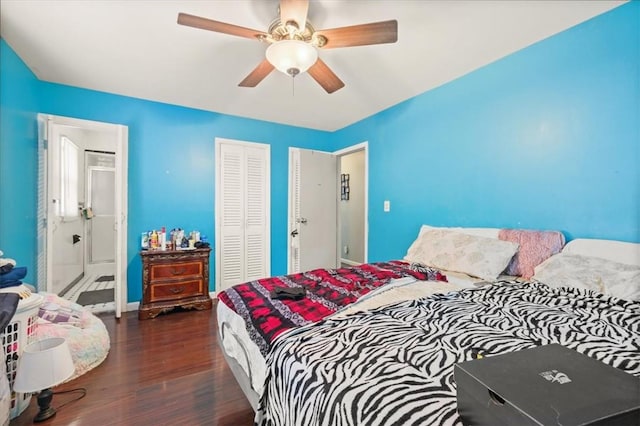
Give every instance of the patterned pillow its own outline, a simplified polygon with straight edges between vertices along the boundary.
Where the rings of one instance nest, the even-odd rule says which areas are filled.
[[[530,279],[534,274],[535,267],[551,256],[558,253],[562,250],[564,243],[564,237],[562,233],[557,231],[540,231],[508,229],[502,229],[499,233],[499,239],[518,243],[520,247],[518,253],[513,257],[506,270],[506,275],[521,276],[526,279]]]
[[[497,239],[470,235],[446,229],[433,229],[422,233],[421,237],[412,246],[407,254],[406,260],[421,263],[436,268],[459,272],[491,281],[495,280],[505,269],[518,249],[518,244]]]
[[[535,268],[534,280],[539,281],[551,287],[570,287],[591,290],[626,300],[633,300],[640,301],[640,267],[616,262],[600,258],[577,255],[566,253],[561,253],[551,257]]]

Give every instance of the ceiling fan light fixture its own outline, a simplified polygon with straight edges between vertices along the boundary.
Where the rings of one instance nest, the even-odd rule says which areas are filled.
[[[297,40],[280,40],[270,45],[266,51],[266,58],[275,68],[284,73],[293,76],[306,71],[317,61],[318,57],[317,50],[311,45],[305,42]]]

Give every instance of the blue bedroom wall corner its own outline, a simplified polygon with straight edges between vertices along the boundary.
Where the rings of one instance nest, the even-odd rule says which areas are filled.
[[[23,282],[35,284],[37,251],[36,245],[37,195],[37,114],[39,107],[39,81],[26,65],[6,42],[0,38],[0,223],[0,250],[4,251],[4,256],[16,260],[18,266],[26,266],[28,273]]]
[[[640,2],[630,2],[428,92],[408,100],[335,133],[333,139],[335,150],[364,140],[369,140],[369,260],[382,260],[402,257],[422,223],[451,226],[483,226],[562,230],[569,239],[579,237],[640,241],[640,25]],[[383,213],[383,200],[391,200],[391,212]]]

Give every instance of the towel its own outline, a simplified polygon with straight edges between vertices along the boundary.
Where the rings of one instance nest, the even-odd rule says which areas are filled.
[[[22,284],[22,281],[20,280],[10,280],[12,281],[0,282],[0,289],[5,288],[18,286]]]
[[[502,229],[499,233],[499,239],[518,243],[520,247],[518,251],[509,264],[505,272],[507,275],[520,276],[526,279],[530,279],[534,274],[535,267],[553,255],[561,251],[565,241],[562,233],[558,231],[541,231],[508,229]]]
[[[8,272],[0,275],[0,284],[10,281],[20,280],[26,277],[27,271],[27,267],[15,267]]]
[[[17,265],[16,264],[16,262],[14,259],[8,258],[1,258],[0,256],[0,266],[4,266],[9,264],[13,266]]]
[[[18,294],[14,293],[0,293],[0,330],[4,330],[4,328],[8,325],[15,313],[18,304],[20,299]]]

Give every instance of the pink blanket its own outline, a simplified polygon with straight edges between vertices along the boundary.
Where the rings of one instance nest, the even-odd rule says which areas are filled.
[[[560,252],[565,242],[563,234],[557,231],[541,231],[506,229],[502,229],[499,233],[499,239],[518,243],[520,247],[518,251],[509,264],[505,272],[508,275],[521,276],[527,279],[531,278],[534,274],[534,268],[548,258],[553,255]]]

